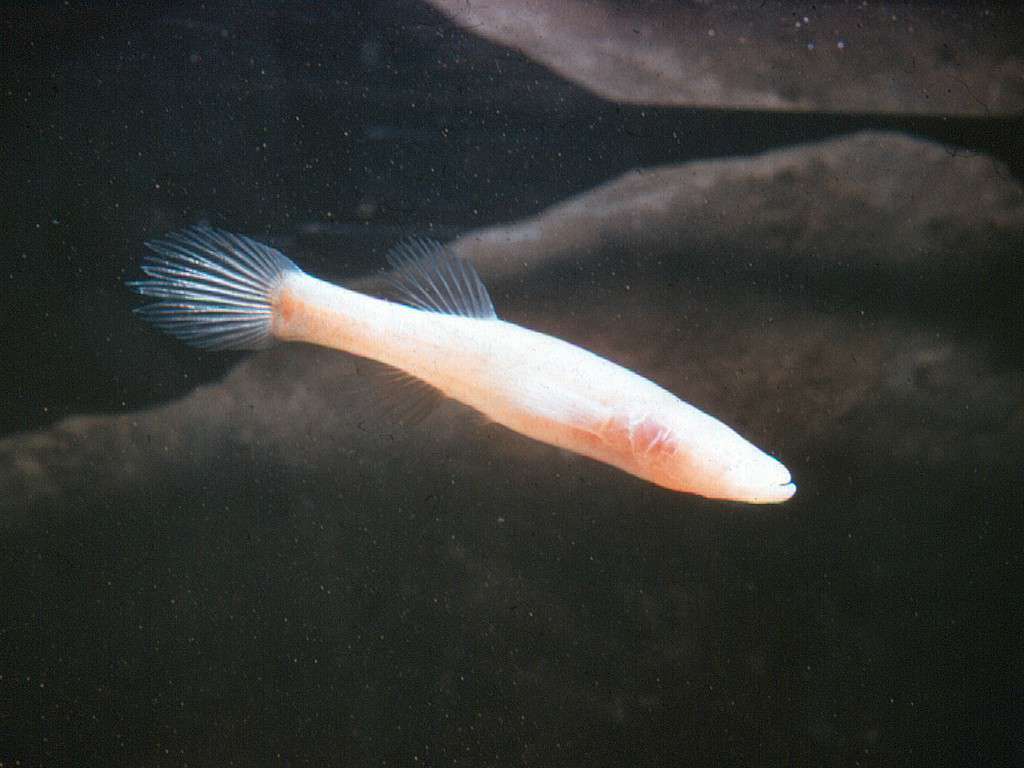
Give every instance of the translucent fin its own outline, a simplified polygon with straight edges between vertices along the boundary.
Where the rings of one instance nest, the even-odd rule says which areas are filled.
[[[272,296],[284,273],[298,268],[280,252],[247,237],[205,227],[193,227],[168,234],[164,238],[145,243],[152,253],[146,256],[140,266],[147,278],[125,283],[139,294],[161,300],[135,309],[136,313],[161,330],[194,346],[210,350],[263,348],[271,344]]]
[[[391,397],[385,396],[380,400],[391,419],[404,426],[414,426],[419,424],[437,409],[446,399],[443,393],[420,379],[410,376],[404,378],[398,377],[392,381]],[[377,389],[379,398],[381,391],[388,391]]]
[[[439,405],[448,399],[443,393],[428,383],[397,368],[376,361],[360,358],[355,361],[355,374],[358,378],[372,382],[371,388],[374,398],[374,405],[381,408],[382,413],[388,421],[404,426],[412,426],[420,423],[432,413]]]
[[[473,266],[437,241],[423,238],[411,238],[398,244],[387,253],[387,260],[394,271],[388,276],[391,286],[401,302],[419,309],[440,313],[487,319],[497,318],[487,290]]]

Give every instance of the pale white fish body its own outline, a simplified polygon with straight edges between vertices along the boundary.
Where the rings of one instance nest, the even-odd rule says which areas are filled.
[[[497,319],[475,271],[439,246],[422,240],[413,243],[391,260],[402,270],[414,307],[378,299],[308,276],[274,250],[250,240],[208,230],[189,230],[177,239],[151,245],[163,257],[154,269],[143,269],[154,279],[133,284],[138,291],[165,299],[196,291],[212,282],[215,287],[200,297],[208,302],[174,325],[183,309],[167,301],[150,306],[149,319],[172,333],[202,346],[260,346],[270,337],[288,341],[301,341],[338,349],[398,368],[516,432],[612,465],[661,486],[708,497],[755,503],[781,502],[796,491],[787,469],[721,422],[632,371],[566,341]],[[205,283],[191,271],[197,269],[209,278],[212,265],[245,266],[244,256],[264,257],[263,270],[249,269],[252,296],[265,296],[259,307],[262,335],[243,344],[219,335],[215,344],[205,343],[201,331],[220,321],[231,335],[247,331],[240,313],[252,313],[247,297],[227,296],[237,304],[222,305],[225,278],[218,273]],[[200,261],[171,275],[163,265],[181,263],[182,251],[192,255],[199,249]],[[215,319],[197,328],[197,315],[210,316],[210,305],[221,308]],[[446,314],[437,309],[477,315]]]

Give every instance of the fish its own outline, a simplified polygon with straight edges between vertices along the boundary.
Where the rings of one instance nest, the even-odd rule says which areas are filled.
[[[666,489],[713,499],[756,504],[779,503],[790,499],[797,489],[789,471],[780,461],[754,446],[730,427],[639,374],[565,340],[499,319],[488,291],[473,265],[444,244],[424,237],[401,241],[386,254],[394,297],[372,296],[310,276],[278,250],[245,236],[201,225],[176,231],[146,243],[148,252],[139,264],[144,278],[128,281],[129,288],[156,301],[134,310],[155,327],[193,346],[208,350],[263,349],[277,342],[303,342],[331,348],[382,363],[475,410],[485,418],[532,439],[594,459]]]

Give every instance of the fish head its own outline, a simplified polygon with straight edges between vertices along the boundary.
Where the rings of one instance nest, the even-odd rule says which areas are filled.
[[[777,503],[789,500],[797,491],[790,472],[780,461],[759,449],[722,422],[684,403],[679,403],[687,407],[673,417],[656,419],[657,429],[648,426],[638,431],[654,437],[638,441],[639,458],[646,463],[652,480],[671,489],[700,495],[709,498],[756,504]]]

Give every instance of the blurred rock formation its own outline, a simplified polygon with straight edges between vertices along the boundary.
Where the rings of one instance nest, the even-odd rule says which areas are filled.
[[[812,4],[683,2],[678,3],[565,0],[501,0],[479,3],[462,0],[428,0],[435,7],[468,30],[519,51],[604,98],[623,103],[744,109],[961,115],[1020,115],[1024,110],[1024,57],[1019,34],[1024,18],[1020,8],[990,3],[942,5],[924,2],[890,4],[830,2]]]

